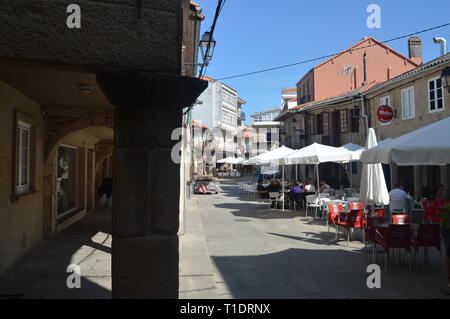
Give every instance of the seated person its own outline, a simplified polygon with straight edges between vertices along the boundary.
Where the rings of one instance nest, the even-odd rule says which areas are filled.
[[[257,191],[259,192],[260,198],[269,198],[269,194],[267,190],[263,185],[263,181],[261,180],[259,180],[257,186]]]
[[[275,181],[276,180],[271,180],[270,184],[267,189],[267,190],[269,193],[272,192],[281,192],[282,187],[280,187],[282,186]]]
[[[394,189],[389,193],[390,199],[390,204],[391,208],[398,210],[406,209],[408,205],[407,205],[409,200],[412,198],[405,192],[404,187],[402,184],[395,184]],[[398,203],[393,203],[393,202],[397,202]]]
[[[300,193],[304,192],[303,191],[303,189],[301,187],[299,182],[295,182],[293,186],[290,191],[291,194]]]
[[[275,180],[271,180],[270,184],[267,189],[267,192],[270,193],[280,193],[280,197],[281,196],[281,192],[282,188],[280,184],[278,184]],[[275,208],[275,204],[276,203],[272,202],[271,208]],[[280,198],[281,197],[277,198],[280,199]]]
[[[446,199],[445,192],[445,186],[441,184],[438,189],[436,196],[436,200],[441,201],[439,200],[444,200]]]
[[[319,192],[322,193],[331,193],[331,188],[325,181],[321,181],[320,183],[320,187]]]
[[[396,184],[395,183],[394,188],[389,194],[391,202],[392,201],[405,201],[409,199],[410,199],[409,195],[405,192],[404,187],[402,184]]]
[[[304,189],[306,193],[315,193],[316,191],[315,186],[310,183],[312,182],[308,179],[306,179],[305,182]]]

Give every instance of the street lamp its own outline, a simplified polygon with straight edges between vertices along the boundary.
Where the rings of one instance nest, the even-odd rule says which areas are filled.
[[[201,50],[203,62],[207,66],[212,59],[214,51],[216,44],[216,42],[213,37],[212,37],[210,32],[205,32],[202,37],[201,42],[200,40],[199,45]]]
[[[450,94],[450,67],[446,67],[442,72],[441,74],[441,78],[442,84],[444,88],[448,88],[447,89]]]

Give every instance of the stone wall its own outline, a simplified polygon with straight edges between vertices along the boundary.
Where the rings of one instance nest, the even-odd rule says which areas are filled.
[[[157,0],[147,1],[125,0],[104,0],[100,1],[84,0],[75,1],[81,7],[81,29],[69,29],[66,24],[67,17],[71,14],[66,13],[66,7],[74,1],[70,0],[0,0],[0,26],[2,33],[0,40],[0,57],[75,65],[82,65],[96,68],[117,68],[131,70],[180,74],[181,61],[182,19],[180,0]]]

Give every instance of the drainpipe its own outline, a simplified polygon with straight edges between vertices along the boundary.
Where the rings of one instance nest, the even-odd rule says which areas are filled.
[[[361,93],[361,115],[364,119],[365,118],[366,135],[366,139],[367,139],[369,128],[368,116],[366,112],[365,106],[365,102],[364,95],[365,94]]]
[[[439,44],[440,44],[441,48],[441,55],[443,55],[447,54],[447,40],[445,38],[441,37],[434,37],[433,39],[434,43]]]

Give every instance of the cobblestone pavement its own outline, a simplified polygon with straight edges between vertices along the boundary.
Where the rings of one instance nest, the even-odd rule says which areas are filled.
[[[109,210],[99,210],[93,212],[70,227],[56,234],[54,238],[43,243],[23,260],[0,278],[0,295],[11,297],[17,295],[28,298],[111,298],[111,255],[110,214]],[[81,288],[69,289],[66,283],[68,276],[72,274],[65,271],[70,264],[79,264],[81,272]]]
[[[382,271],[381,280],[381,289],[368,289],[366,282],[369,275],[366,271],[371,261],[371,254],[364,255],[364,246],[358,238],[348,244],[343,236],[338,241],[334,241],[334,229],[328,234],[328,228],[321,222],[309,217],[305,218],[303,212],[281,211],[269,211],[266,204],[261,205],[258,201],[250,198],[239,190],[235,181],[227,181],[221,180],[222,193],[218,195],[194,195],[189,202],[189,209],[186,218],[186,233],[181,237],[180,288],[180,298],[334,298],[449,298],[440,291],[440,286],[446,282],[446,273],[436,250],[429,250],[429,263],[425,264],[422,257],[419,264],[419,269],[411,271],[406,263],[394,261],[390,264],[387,272]],[[378,262],[384,266],[384,254],[379,254]]]

